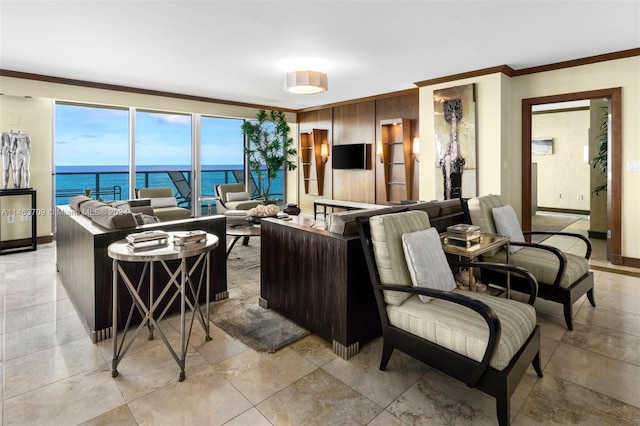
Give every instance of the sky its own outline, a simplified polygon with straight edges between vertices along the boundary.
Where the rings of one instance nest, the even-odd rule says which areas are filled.
[[[55,139],[55,166],[87,165],[128,165],[129,109],[102,108],[61,104],[56,104]],[[189,165],[191,156],[191,115],[136,111],[136,165]],[[201,159],[202,165],[243,165],[243,137],[240,125],[244,120],[208,117],[203,117],[201,127],[202,138]]]

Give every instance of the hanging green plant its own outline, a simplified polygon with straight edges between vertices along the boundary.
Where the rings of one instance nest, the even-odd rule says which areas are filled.
[[[602,107],[601,109],[604,120],[600,127],[601,134],[597,137],[598,147],[598,155],[592,159],[592,167],[599,170],[606,175],[608,166],[608,136],[609,132],[608,127],[609,120],[608,119],[608,107]],[[593,187],[592,193],[598,196],[600,192],[607,191],[607,180],[605,183],[594,188]]]
[[[260,191],[266,204],[269,200],[269,196],[272,180],[276,179],[279,170],[284,169],[288,171],[295,170],[297,164],[290,158],[295,158],[297,153],[293,140],[290,136],[290,129],[283,111],[271,111],[259,110],[254,121],[245,121],[242,125],[242,132],[247,138],[248,143],[245,152],[247,156],[248,167],[255,173]]]

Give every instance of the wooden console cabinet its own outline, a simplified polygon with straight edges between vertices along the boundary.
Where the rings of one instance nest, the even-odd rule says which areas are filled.
[[[263,305],[281,314],[333,344],[333,351],[346,360],[357,353],[361,345],[381,334],[381,325],[359,236],[354,235],[344,236],[287,221],[268,219],[261,222],[261,301]]]

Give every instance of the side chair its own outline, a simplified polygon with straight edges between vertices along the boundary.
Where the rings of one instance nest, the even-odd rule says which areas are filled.
[[[583,235],[572,233],[544,231],[532,232],[523,232],[512,207],[505,204],[500,196],[494,194],[467,199],[465,208],[471,223],[480,227],[480,231],[495,234],[507,235],[511,237],[509,259],[509,263],[525,268],[535,276],[538,282],[538,297],[562,304],[565,321],[569,330],[573,330],[573,304],[586,293],[589,303],[595,307],[593,272],[589,270],[589,259],[592,249],[590,241]],[[524,236],[533,234],[559,235],[580,240],[585,246],[584,256],[566,253],[555,247],[539,243],[526,242]],[[490,262],[506,262],[506,253],[504,249],[483,255],[482,260]],[[483,281],[499,284],[506,282],[506,275],[490,271],[482,275]],[[529,288],[516,277],[511,278],[511,288],[516,290]]]
[[[436,229],[430,227],[428,215],[423,210],[395,213],[357,218],[358,229],[374,291],[383,331],[383,350],[380,369],[385,370],[393,351],[397,349],[495,398],[498,424],[506,425],[510,424],[510,398],[531,363],[538,376],[543,377],[540,362],[540,331],[533,306],[536,297],[537,285],[535,278],[524,269],[510,265],[473,263],[473,268],[487,268],[507,271],[524,279],[530,284],[529,303],[456,289],[451,266],[469,266],[469,263],[448,263]]]

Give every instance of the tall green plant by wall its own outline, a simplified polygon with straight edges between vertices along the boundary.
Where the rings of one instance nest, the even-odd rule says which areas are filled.
[[[598,138],[598,155],[592,159],[592,167],[599,170],[606,175],[608,164],[608,136],[609,132],[608,125],[609,122],[608,117],[608,107],[602,107],[601,110],[604,119],[600,127],[601,132]],[[597,186],[591,191],[596,195],[603,191],[607,191],[607,181],[603,184]]]
[[[284,169],[288,171],[296,170],[296,162],[289,159],[296,157],[297,151],[293,146],[294,142],[290,135],[290,128],[282,111],[271,111],[259,110],[254,121],[245,121],[241,126],[243,134],[247,137],[247,145],[245,149],[249,168],[254,172],[258,180],[259,189],[266,204],[269,199],[269,194],[272,180],[276,179],[279,170]]]

